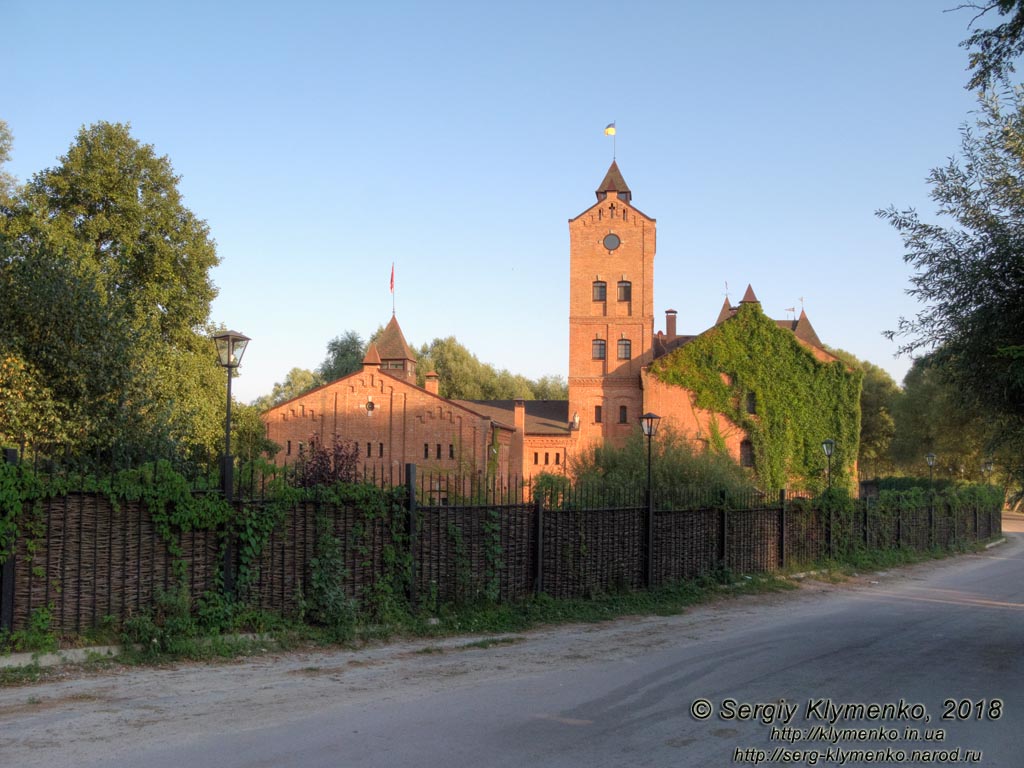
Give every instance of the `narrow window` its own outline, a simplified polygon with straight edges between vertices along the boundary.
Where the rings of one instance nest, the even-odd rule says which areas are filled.
[[[604,281],[595,281],[592,288],[593,296],[593,301],[606,301],[606,292],[607,286]]]
[[[596,405],[594,409],[594,422],[600,424],[598,423],[602,423],[602,405]]]
[[[555,466],[560,465],[560,453],[556,452],[555,455]]]
[[[286,455],[291,455],[292,453],[292,441],[288,439],[287,444],[286,451]]]
[[[425,443],[424,446],[424,459],[429,459],[430,452],[429,451],[429,444]]]
[[[441,444],[436,444],[436,459],[440,460],[441,458]]]
[[[622,424],[628,423],[628,411],[627,406],[623,405],[619,407],[619,423]]]
[[[752,443],[748,440],[743,440],[740,445],[740,466],[753,468],[755,464],[754,459],[754,455]]]
[[[592,343],[592,357],[596,360],[604,360],[606,356],[606,344],[605,340],[599,339],[595,339]]]
[[[539,464],[539,453],[535,451],[533,459],[534,466]]]
[[[627,281],[619,281],[617,286],[618,296],[618,301],[625,302],[631,301],[631,282]]]
[[[631,340],[625,339],[620,339],[617,344],[618,350],[618,359],[623,360],[631,359]]]
[[[453,444],[449,444],[449,459],[455,459],[455,455],[454,446]]]
[[[299,441],[298,446],[298,453],[300,457],[304,455],[304,450],[305,446],[304,442]]]
[[[549,453],[545,451],[544,458],[545,456],[544,464],[547,465],[549,464]]]
[[[746,409],[748,414],[757,414],[757,409],[756,394],[753,392],[748,392],[746,399]]]
[[[378,448],[379,453],[378,454],[379,458],[383,458],[384,454],[384,445],[381,441],[381,443],[379,443]]]

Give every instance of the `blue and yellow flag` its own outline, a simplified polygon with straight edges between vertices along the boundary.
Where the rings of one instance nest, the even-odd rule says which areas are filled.
[[[615,136],[616,132],[615,122],[611,122],[613,123],[608,124],[604,130],[604,134],[607,136]]]

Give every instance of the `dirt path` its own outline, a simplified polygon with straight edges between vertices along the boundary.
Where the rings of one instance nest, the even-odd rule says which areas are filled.
[[[564,670],[595,662],[633,657],[686,638],[705,639],[777,617],[780,608],[808,601],[823,601],[836,591],[870,590],[881,584],[919,578],[942,565],[941,561],[831,584],[808,579],[796,591],[729,598],[671,617],[634,617],[596,624],[561,626],[511,635],[407,641],[356,650],[333,650],[274,654],[223,664],[182,664],[158,668],[117,668],[98,674],[69,669],[61,680],[0,690],[0,764],[15,766],[86,765],[116,756],[123,758],[142,746],[178,745],[215,734],[289,723],[331,704],[357,707],[389,699],[411,700],[443,689],[475,685],[487,680],[540,675],[553,668]]]

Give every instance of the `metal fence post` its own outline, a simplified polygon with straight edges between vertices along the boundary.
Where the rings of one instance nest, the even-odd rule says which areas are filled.
[[[728,544],[727,540],[728,534],[727,507],[727,502],[724,490],[720,495],[721,506],[719,516],[719,567],[723,570],[728,567],[727,552],[728,554]]]
[[[785,569],[786,537],[786,493],[785,489],[781,489],[779,493],[779,526],[778,549],[778,565],[779,569]]]
[[[647,504],[645,526],[646,541],[645,544],[645,586],[649,589],[654,586],[654,540],[655,536],[654,525],[654,508],[653,491],[648,487],[647,496]]]
[[[871,500],[870,497],[863,499],[863,529],[862,533],[864,546],[865,550],[870,549],[870,543],[869,526],[871,518],[870,515],[870,510]]]
[[[12,632],[14,619],[15,575],[15,563],[17,540],[13,540],[0,569],[0,631]],[[4,463],[18,465],[18,453],[16,449],[4,449]]]
[[[535,571],[534,590],[536,595],[540,595],[544,590],[543,579],[544,527],[544,507],[542,499],[539,494],[535,499],[535,509],[534,509],[536,529],[535,566]]]
[[[417,591],[416,586],[417,580],[416,545],[418,532],[417,525],[416,464],[406,463],[407,507],[407,525],[408,547],[410,562],[409,580],[407,595],[410,608],[415,613],[417,605]]]

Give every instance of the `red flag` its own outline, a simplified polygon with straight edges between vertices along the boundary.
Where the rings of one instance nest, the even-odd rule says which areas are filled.
[[[395,282],[394,273],[394,262],[392,265],[390,280],[390,292],[394,295],[394,280]]]

